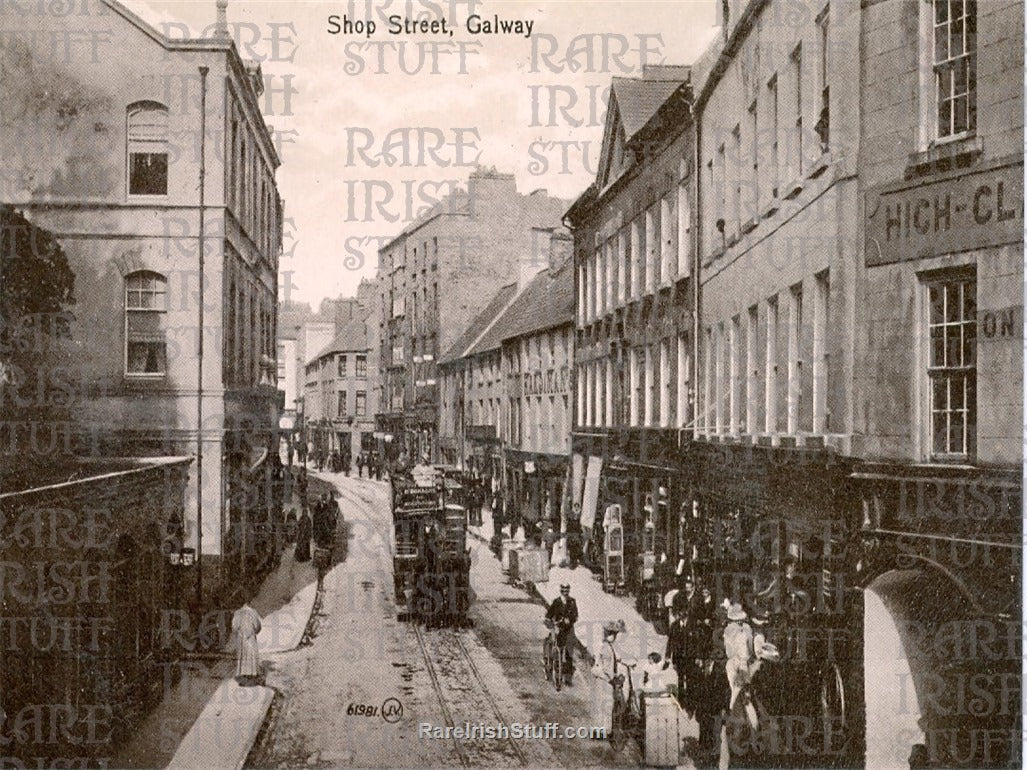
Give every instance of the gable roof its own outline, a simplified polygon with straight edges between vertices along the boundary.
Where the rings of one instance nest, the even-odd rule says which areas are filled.
[[[612,78],[596,179],[572,204],[565,215],[573,220],[578,218],[622,180],[628,178],[638,159],[630,150],[643,147],[646,141],[657,137],[676,126],[684,126],[689,118],[690,110],[692,67],[673,65],[646,65],[641,78]]]
[[[544,270],[536,276],[514,300],[496,322],[466,354],[473,355],[497,348],[506,340],[572,323],[574,319],[574,287],[572,259],[568,259],[555,270]]]
[[[498,320],[516,294],[518,284],[512,283],[499,289],[497,293],[483,310],[477,315],[449,349],[439,359],[439,365],[453,362],[470,354],[472,346],[477,347],[476,343]],[[482,348],[474,352],[483,352],[491,348]],[[498,342],[494,347],[498,348]]]
[[[330,354],[354,351],[368,351],[368,336],[365,321],[361,319],[351,321],[344,325],[329,344],[309,360],[313,361]]]
[[[616,99],[620,119],[625,131],[626,142],[629,143],[663,104],[685,80],[684,78],[664,79],[637,79],[614,77],[612,84],[612,94]]]

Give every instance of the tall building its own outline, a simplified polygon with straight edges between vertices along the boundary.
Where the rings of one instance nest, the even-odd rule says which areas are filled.
[[[855,287],[855,368],[851,379],[853,452],[861,461],[853,474],[853,499],[864,533],[859,584],[866,586],[867,766],[918,752],[925,764],[944,766],[994,766],[1021,762],[1020,651],[1014,646],[985,653],[967,648],[947,651],[928,641],[972,624],[977,637],[1017,638],[1022,630],[1023,297],[1024,3],[960,0],[911,3],[885,0],[864,4],[859,27],[862,42],[858,220],[861,230],[847,280]],[[922,629],[904,636],[905,668],[890,660],[871,660],[875,646],[870,610],[884,607],[896,618],[921,617]],[[910,680],[921,695],[897,718],[898,695],[871,685],[873,669]],[[970,675],[995,696],[960,712],[955,695]]]
[[[259,65],[241,60],[221,13],[214,38],[169,40],[115,0],[99,0],[73,16],[27,12],[6,4],[0,11],[0,26],[10,31],[0,42],[4,73],[0,87],[5,122],[0,138],[5,173],[0,181],[0,197],[57,238],[76,277],[66,367],[75,384],[72,414],[78,452],[119,455],[193,455],[185,507],[184,544],[201,557],[196,593],[242,585],[243,570],[252,563],[254,523],[268,524],[270,502],[265,473],[278,425],[275,356],[278,260],[281,248],[283,212],[274,177],[280,161],[259,104],[263,83]],[[89,46],[52,47],[74,25],[74,35],[97,42],[100,56]]]
[[[390,459],[439,458],[438,434],[439,400],[437,361],[440,354],[448,350],[501,287],[517,279],[522,268],[536,271],[545,263],[549,240],[548,230],[559,226],[566,202],[548,196],[543,189],[527,195],[518,193],[513,175],[480,169],[470,175],[467,189],[453,192],[379,251],[378,283],[382,312],[379,332],[383,373],[383,388],[379,428],[388,441]]]
[[[608,584],[640,591],[659,558],[674,560],[685,546],[676,512],[684,506],[691,513],[691,490],[683,476],[678,450],[684,429],[692,425],[694,268],[693,182],[695,178],[692,75],[688,67],[646,67],[641,78],[613,78],[597,178],[566,213],[574,231],[575,305],[573,471],[574,503],[581,503],[581,522],[594,563]],[[611,545],[610,535],[618,526],[625,536]]]
[[[562,229],[548,234],[550,239],[546,265],[533,276],[525,272],[520,282],[502,287],[451,348],[438,360],[441,375],[440,444],[442,460],[488,481],[490,490],[504,495],[511,535],[524,523],[528,535],[538,533],[537,525],[545,521],[559,532],[564,508],[572,411],[571,390],[574,343],[574,280],[571,237]]]

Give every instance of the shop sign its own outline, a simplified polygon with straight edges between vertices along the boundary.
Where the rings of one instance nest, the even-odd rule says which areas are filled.
[[[927,183],[908,183],[867,195],[866,248],[866,264],[872,266],[1022,242],[1024,205],[1022,162],[965,174]]]
[[[565,366],[558,369],[549,369],[544,372],[539,371],[524,373],[521,377],[521,393],[526,396],[557,394],[567,393],[569,389],[569,368]]]

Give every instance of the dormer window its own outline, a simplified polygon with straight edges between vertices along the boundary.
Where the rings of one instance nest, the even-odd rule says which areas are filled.
[[[153,102],[142,102],[129,106],[127,120],[128,195],[133,196],[166,196],[168,189],[168,111],[164,106]]]

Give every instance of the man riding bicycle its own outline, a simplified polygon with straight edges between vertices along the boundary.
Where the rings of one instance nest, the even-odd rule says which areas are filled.
[[[547,611],[546,620],[554,624],[557,635],[557,644],[564,660],[563,669],[565,683],[570,687],[573,676],[573,652],[576,640],[574,633],[574,625],[578,618],[578,610],[575,599],[570,596],[570,585],[565,583],[560,585],[560,595],[554,599]]]

